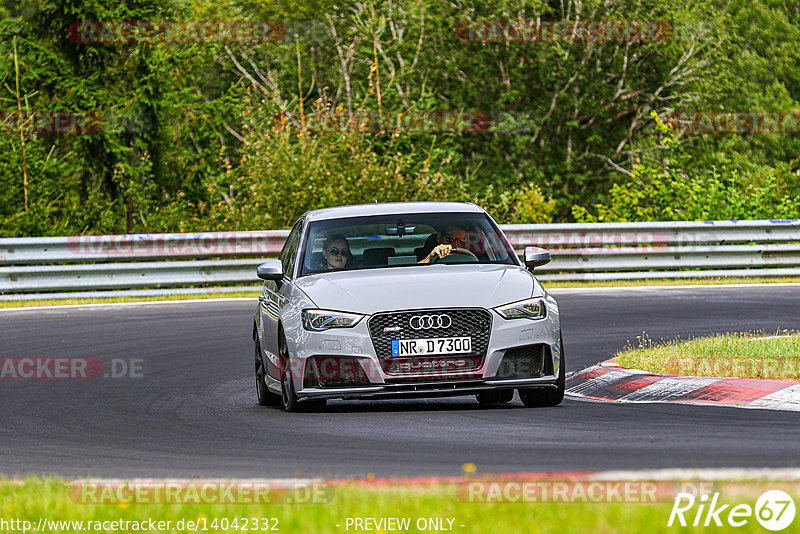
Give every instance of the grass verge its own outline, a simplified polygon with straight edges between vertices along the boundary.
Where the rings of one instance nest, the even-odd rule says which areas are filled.
[[[627,502],[589,502],[588,482],[583,483],[584,490],[578,493],[571,489],[560,502],[469,502],[466,492],[451,484],[416,487],[393,485],[389,487],[336,486],[327,501],[310,504],[152,504],[132,503],[88,504],[74,490],[68,480],[31,478],[20,482],[0,483],[0,510],[2,519],[28,521],[35,528],[43,517],[49,523],[39,532],[85,532],[89,531],[122,532],[232,532],[337,533],[360,530],[385,533],[393,530],[413,532],[437,530],[418,526],[431,519],[439,521],[444,530],[462,533],[594,533],[667,532],[672,533],[681,527],[667,525],[678,492],[693,488],[698,496],[719,493],[718,504],[746,505],[755,511],[758,497],[766,490],[783,489],[797,500],[797,483],[751,482],[744,483],[704,482],[678,483],[650,482],[668,490],[654,499],[635,497]],[[702,527],[706,514],[700,513],[700,527],[692,527],[700,502],[698,498],[696,505],[683,514],[692,532],[764,532],[755,516],[750,516],[743,527],[735,528],[727,524],[726,512],[721,515],[722,526]],[[370,529],[348,527],[348,519],[408,518],[408,529],[394,529],[373,525]],[[164,521],[164,529],[117,528],[108,521],[151,521]],[[800,532],[800,521],[794,521],[784,532]],[[82,525],[63,523],[56,528],[52,521],[81,521]],[[521,483],[509,482],[503,488],[518,487]],[[622,485],[639,485],[643,483],[622,481]]]
[[[705,285],[752,284],[796,283],[800,285],[800,277],[769,277],[737,278],[723,277],[721,278],[661,279],[649,280],[591,281],[576,281],[572,282],[558,281],[542,281],[543,285],[549,290],[564,288],[602,288],[625,287],[651,287]],[[109,303],[169,301],[224,298],[254,298],[258,297],[258,291],[234,291],[233,292],[182,294],[139,297],[130,296],[85,298],[47,299],[26,300],[22,301],[0,300],[0,308],[38,307],[45,306],[99,304]]]
[[[761,331],[728,333],[721,335],[685,340],[663,340],[654,343],[645,333],[637,338],[637,347],[630,345],[616,356],[618,363],[624,367],[639,369],[650,372],[694,376],[759,378],[800,381],[800,334],[793,330],[784,330],[771,334]]]

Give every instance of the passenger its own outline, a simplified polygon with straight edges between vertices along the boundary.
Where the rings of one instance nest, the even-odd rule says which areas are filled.
[[[343,235],[337,234],[333,234],[326,239],[324,243],[322,253],[323,257],[318,263],[313,266],[314,270],[339,270],[347,268],[351,265],[351,253],[347,239]]]
[[[467,234],[466,230],[454,226],[446,227],[445,232],[437,231],[435,243],[429,243],[434,235],[433,233],[426,242],[426,250],[429,246],[432,249],[428,251],[423,250],[423,258],[417,262],[423,264],[429,263],[434,257],[443,258],[451,254],[453,248],[465,248]]]

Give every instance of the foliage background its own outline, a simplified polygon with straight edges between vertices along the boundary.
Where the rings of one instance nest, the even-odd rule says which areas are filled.
[[[330,205],[377,201],[464,200],[480,203],[502,223],[782,218],[799,218],[798,134],[681,134],[664,120],[678,110],[789,111],[800,109],[800,11],[796,3],[773,0],[666,1],[384,0],[345,4],[328,0],[1,0],[0,5],[0,215],[0,236],[19,236],[277,228],[286,228],[305,210]],[[66,37],[75,21],[149,21],[278,21],[286,31],[283,39],[265,43],[77,43]],[[471,42],[458,38],[465,21],[518,20],[669,20],[675,32],[664,42]],[[483,112],[494,122],[487,130],[443,133],[409,132],[394,128],[328,128],[330,117],[392,116],[437,111]],[[96,113],[104,118],[97,133],[45,134],[25,127],[21,138],[14,116],[19,107],[27,114],[57,111]]]

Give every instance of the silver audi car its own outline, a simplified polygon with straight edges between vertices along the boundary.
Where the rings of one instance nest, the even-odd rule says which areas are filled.
[[[257,276],[265,281],[254,316],[255,372],[258,400],[261,405],[281,405],[288,411],[319,409],[330,399],[367,399],[475,395],[480,404],[493,405],[510,402],[516,389],[526,407],[556,406],[562,402],[566,380],[558,305],[532,274],[533,269],[550,261],[549,251],[528,246],[522,262],[494,220],[479,206],[467,203],[421,202],[373,204],[326,208],[305,213],[294,225],[279,256],[258,266]]]

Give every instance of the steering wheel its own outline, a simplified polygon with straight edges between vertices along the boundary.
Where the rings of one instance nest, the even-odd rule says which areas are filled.
[[[437,255],[434,255],[430,262],[431,264],[439,262],[441,260],[443,260],[453,254],[461,254],[469,256],[477,262],[479,261],[476,255],[470,251],[464,248],[458,247],[453,247],[451,250],[449,255],[444,257],[445,258],[441,258]]]

